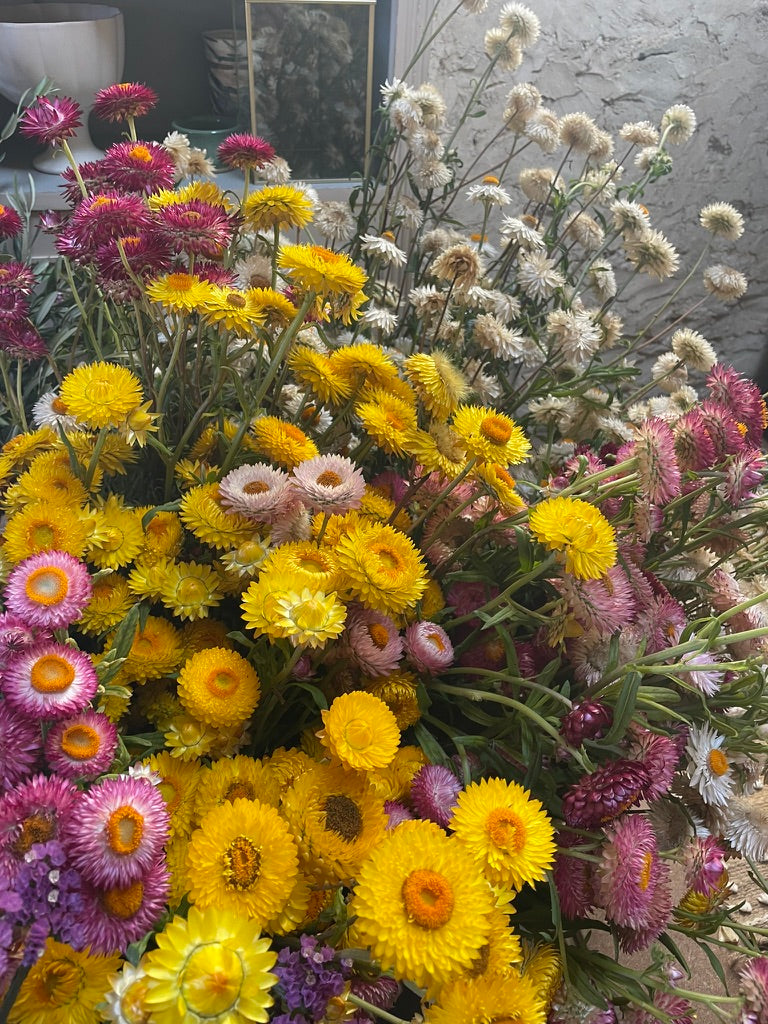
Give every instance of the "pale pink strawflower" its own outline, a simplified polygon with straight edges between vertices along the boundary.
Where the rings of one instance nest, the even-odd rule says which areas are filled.
[[[45,745],[46,759],[51,770],[67,778],[75,780],[92,779],[107,771],[113,762],[118,743],[118,729],[103,713],[87,708],[77,715],[57,722],[47,735]]]
[[[683,606],[667,592],[653,595],[638,615],[635,625],[639,634],[646,639],[646,653],[655,653],[674,645],[680,630],[687,626],[687,618]]]
[[[567,851],[573,847],[577,853],[582,844],[579,837],[567,832],[560,832],[557,837],[558,851],[555,856],[553,868],[553,877],[557,890],[561,909],[569,917],[585,917],[595,905],[594,884],[594,864],[576,855],[569,855]]]
[[[663,868],[654,831],[649,821],[641,813],[623,816],[608,829],[595,876],[597,899],[609,920],[619,925],[634,929],[645,928],[651,921],[655,890],[663,880]]]
[[[294,468],[291,481],[296,495],[304,504],[313,509],[329,514],[340,514],[360,507],[365,490],[365,481],[362,473],[349,458],[338,455],[320,455],[303,462]]]
[[[374,677],[387,675],[394,672],[403,654],[404,642],[394,621],[383,613],[355,606],[348,613],[345,632],[342,639],[351,656],[365,674]]]
[[[443,765],[429,764],[418,770],[411,783],[410,795],[411,801],[420,818],[432,820],[443,828],[447,828],[452,817],[459,793],[463,787],[455,774]]]
[[[644,799],[650,802],[658,799],[669,791],[680,759],[678,747],[675,741],[669,737],[655,733],[634,723],[630,728],[628,735],[627,755],[642,764],[648,773],[649,781],[643,792]]]
[[[755,495],[759,486],[765,482],[768,467],[765,454],[756,449],[733,455],[728,461],[724,469],[725,477],[722,486],[723,493],[728,503],[737,508],[741,503]]]
[[[52,634],[47,628],[29,626],[22,617],[9,612],[2,612],[0,616],[0,668],[4,667],[10,659],[36,644],[53,639]]]
[[[388,816],[387,827],[388,830],[394,829],[402,822],[408,820],[413,820],[414,816],[408,807],[399,801],[385,801],[384,805],[384,809]]]
[[[77,918],[77,949],[89,948],[93,954],[111,954],[125,951],[128,946],[145,936],[163,915],[170,890],[170,875],[162,856],[135,882],[117,886],[99,887],[84,882],[80,894],[82,908]]]
[[[718,401],[708,400],[702,402],[698,409],[699,413],[715,449],[715,462],[719,462],[729,455],[734,455],[744,451],[748,447],[744,436],[739,427],[739,423],[730,408]]]
[[[637,605],[630,583],[622,566],[613,566],[601,579],[591,580],[579,580],[567,577],[555,582],[558,590],[567,600],[575,618],[584,628],[604,636],[609,635],[630,623],[635,615]]]
[[[95,695],[98,685],[98,678],[90,656],[72,647],[50,642],[35,646],[14,657],[5,667],[0,687],[11,707],[21,713],[37,719],[62,719],[80,711],[88,705]]]
[[[288,475],[283,471],[263,464],[242,465],[226,475],[219,484],[219,499],[223,508],[228,511],[262,523],[274,523],[285,515],[289,506],[296,502],[290,486]]]
[[[675,449],[681,471],[692,470],[698,471],[709,468],[714,464],[716,457],[715,446],[709,433],[701,413],[698,409],[693,409],[676,420],[673,426],[673,431],[675,439]]]
[[[86,880],[105,888],[127,885],[143,877],[158,860],[168,837],[169,816],[165,801],[159,789],[147,781],[120,776],[106,779],[95,785],[80,799],[77,815],[64,825],[63,840],[73,865]]]
[[[445,631],[440,626],[428,621],[422,621],[413,624],[407,628],[405,635],[405,650],[412,663],[421,671],[437,673],[450,666],[454,659],[454,652],[450,639]]]
[[[752,1021],[756,1024],[763,1024],[768,1016],[768,957],[762,956],[749,959],[739,972],[739,992],[744,997],[745,1003],[743,1020]]]
[[[634,953],[647,949],[661,934],[668,926],[672,910],[672,902],[671,891],[668,879],[669,869],[663,863],[661,879],[655,888],[653,899],[648,909],[648,922],[639,928],[616,926],[620,949],[626,953]]]
[[[638,435],[634,445],[634,453],[638,459],[638,470],[642,491],[654,504],[663,505],[679,495],[681,488],[681,475],[675,452],[674,435],[669,425],[661,418],[652,418],[644,421],[637,429]]]
[[[12,570],[6,583],[5,598],[7,609],[25,619],[29,625],[56,629],[68,626],[79,618],[91,598],[93,589],[91,578],[85,563],[67,553],[58,551],[44,551],[25,559]]]
[[[746,437],[753,444],[759,447],[762,443],[763,433],[768,425],[768,413],[760,391],[755,383],[741,375],[732,367],[717,363],[712,368],[705,382],[713,400],[727,407],[733,415],[735,420],[746,427]]]
[[[686,873],[685,878],[688,888],[700,894],[707,895],[717,890],[725,869],[725,850],[718,839],[713,836],[700,837],[696,835],[683,852],[683,861]]]

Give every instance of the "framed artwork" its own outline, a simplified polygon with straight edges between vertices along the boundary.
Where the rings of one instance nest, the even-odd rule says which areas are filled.
[[[251,132],[267,139],[291,167],[294,179],[319,180],[349,180],[362,172],[371,137],[374,75],[374,36],[376,0],[245,0]]]

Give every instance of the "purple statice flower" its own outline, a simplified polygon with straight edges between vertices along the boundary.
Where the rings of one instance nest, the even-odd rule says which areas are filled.
[[[447,828],[453,814],[458,794],[463,787],[455,774],[443,765],[429,764],[422,767],[415,775],[411,785],[410,796],[414,807],[421,818],[433,821],[442,827]]]
[[[289,1014],[298,1013],[306,1014],[310,1021],[322,1018],[329,1000],[341,994],[350,975],[351,965],[349,961],[336,961],[333,947],[321,945],[315,936],[301,935],[299,950],[284,949],[280,951],[275,969],[283,994],[283,1001]],[[301,1019],[294,1016],[289,1018],[293,1024]]]

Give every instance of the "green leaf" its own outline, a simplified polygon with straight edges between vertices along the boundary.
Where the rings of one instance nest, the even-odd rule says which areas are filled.
[[[150,521],[159,513],[165,511],[179,511],[180,507],[180,499],[161,505],[155,507],[147,511],[143,516],[141,522],[142,528],[145,530]]]
[[[611,728],[602,741],[606,744],[611,744],[616,742],[625,735],[627,726],[634,712],[638,692],[642,678],[641,674],[633,671],[627,674],[622,682],[620,694],[614,712],[614,720]]]
[[[715,952],[704,942],[697,944],[705,953],[715,973],[723,986],[727,990],[727,984],[725,974],[720,959]]]
[[[417,742],[428,759],[431,763],[446,765],[449,760],[444,750],[423,723],[419,722],[414,727],[414,733]]]

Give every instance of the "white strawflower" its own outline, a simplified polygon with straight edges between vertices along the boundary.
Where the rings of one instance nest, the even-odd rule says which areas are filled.
[[[464,298],[468,305],[478,307],[485,312],[491,313],[504,323],[508,323],[520,314],[520,301],[513,296],[498,290],[485,288],[479,285],[466,290]]]
[[[650,230],[644,233],[634,236],[626,240],[625,245],[628,258],[638,270],[658,279],[663,280],[674,275],[679,265],[679,256],[674,247],[660,231]]]
[[[733,795],[734,779],[732,768],[724,751],[725,737],[706,725],[702,726],[690,725],[686,752],[689,758],[688,769],[690,776],[690,785],[697,790],[706,804],[718,807],[726,807]]]
[[[332,248],[350,240],[355,230],[355,220],[346,202],[330,200],[319,203],[315,211],[314,224],[317,231],[325,237]]]
[[[556,289],[562,287],[565,283],[565,279],[561,272],[556,269],[555,261],[551,260],[543,253],[532,253],[520,257],[517,277],[518,283],[523,290],[529,297],[537,299],[549,297]]]
[[[177,131],[172,131],[166,135],[161,144],[174,162],[177,178],[182,178],[186,176],[191,149],[188,136]]]
[[[484,12],[488,4],[488,0],[461,0],[462,5],[470,14],[478,14]]]
[[[672,405],[668,396],[652,396],[648,401],[648,418],[660,418],[666,420],[676,418]]]
[[[651,229],[650,219],[646,210],[641,204],[631,201],[620,199],[613,202],[610,207],[614,226],[626,237],[644,233]]]
[[[440,189],[447,185],[451,182],[453,175],[449,166],[439,160],[427,160],[420,164],[414,171],[414,179],[419,187],[431,189]]]
[[[715,235],[734,242],[744,233],[744,217],[731,205],[724,202],[715,202],[704,207],[700,213],[700,225]]]
[[[638,424],[649,418],[650,411],[648,402],[637,402],[629,406],[627,410],[627,417],[630,422]]]
[[[389,210],[390,214],[396,219],[402,221],[403,226],[410,230],[415,230],[419,228],[423,222],[423,214],[417,202],[409,196],[399,196],[390,203]]]
[[[541,104],[541,94],[537,87],[530,83],[520,83],[512,88],[507,97],[503,117],[504,121],[511,130],[518,132],[522,132],[528,119],[537,111]]]
[[[546,249],[546,244],[540,232],[520,218],[505,216],[502,220],[500,230],[501,237],[505,244],[514,243],[522,249],[529,251],[540,251]]]
[[[740,298],[746,290],[748,282],[746,276],[737,270],[722,264],[714,264],[704,270],[703,277],[705,288],[718,299],[728,302]]]
[[[430,83],[423,83],[413,92],[413,98],[420,109],[422,122],[425,127],[431,129],[439,129],[443,124],[445,119],[446,105],[444,98],[437,88]]]
[[[65,405],[55,390],[47,392],[40,397],[33,406],[32,417],[35,424],[38,428],[48,426],[55,430],[61,429],[65,431],[75,431],[79,429],[79,425],[75,417],[69,414]]]
[[[521,331],[507,327],[503,324],[491,313],[478,315],[475,322],[473,338],[480,348],[488,351],[497,358],[508,360],[523,358],[523,336]]]
[[[494,175],[486,175],[483,179],[481,183],[470,186],[466,193],[467,198],[473,201],[484,202],[494,205],[502,206],[507,205],[511,202],[511,198],[504,188],[500,186],[499,181]]]
[[[519,184],[527,199],[537,203],[544,203],[551,202],[554,192],[564,193],[566,188],[564,180],[551,168],[529,168],[521,171],[519,175]]]
[[[364,252],[376,256],[384,265],[403,266],[406,261],[406,255],[395,243],[394,236],[390,232],[386,232],[381,235],[364,235],[360,236],[361,248]]]
[[[562,422],[564,418],[572,416],[575,410],[575,403],[573,399],[551,395],[547,395],[529,402],[529,412],[533,421],[541,425],[547,425],[551,424],[558,425]]]
[[[411,289],[408,298],[409,302],[414,308],[418,316],[431,319],[441,315],[445,307],[447,295],[433,286],[427,285]]]
[[[423,127],[419,127],[410,132],[408,138],[408,146],[417,161],[440,160],[444,154],[444,145],[440,135],[434,130]]]
[[[397,316],[390,310],[371,305],[367,308],[363,314],[363,322],[382,330],[386,333],[391,333],[396,329],[398,320]]]
[[[662,173],[668,173],[672,170],[673,162],[672,157],[665,151],[652,146],[642,149],[636,156],[634,162],[636,167],[643,172],[647,172],[652,167]]]
[[[616,199],[617,186],[623,175],[623,168],[614,161],[610,161],[603,166],[589,169],[582,179],[582,194],[585,200],[593,198],[603,204],[609,204]]]
[[[546,153],[553,153],[560,143],[560,120],[553,110],[543,107],[539,107],[524,124],[523,133]]]
[[[501,395],[501,385],[496,377],[485,373],[479,360],[470,360],[464,369],[471,392],[484,404],[493,404]]]
[[[521,65],[523,58],[523,51],[519,41],[512,36],[501,27],[494,27],[485,32],[484,43],[484,50],[489,59],[495,60],[498,68],[507,71],[514,71]]]
[[[499,21],[501,28],[509,34],[514,36],[522,47],[532,46],[540,36],[540,21],[531,9],[521,3],[508,3],[503,6],[500,12]]]
[[[386,108],[392,123],[398,131],[407,134],[413,131],[421,125],[421,111],[410,89],[409,92],[392,99]]]
[[[690,369],[708,372],[717,361],[717,355],[711,344],[700,334],[693,330],[685,328],[676,331],[671,338],[671,347],[674,354]]]
[[[577,368],[582,367],[599,349],[602,337],[601,332],[589,314],[584,311],[564,310],[555,310],[546,317],[547,329],[554,342],[553,353],[561,356]]]
[[[734,795],[721,815],[725,819],[721,826],[722,834],[733,848],[744,856],[758,862],[764,861],[768,855],[768,803],[762,795],[758,798]]]
[[[660,137],[658,129],[648,120],[636,122],[628,122],[623,125],[619,131],[619,136],[624,140],[640,146],[653,146],[657,145]]]
[[[237,285],[244,290],[256,287],[260,288],[271,287],[271,263],[268,258],[258,253],[253,253],[237,261],[234,266]]]
[[[291,169],[286,160],[278,156],[274,156],[271,160],[261,165],[258,169],[258,176],[272,185],[280,185],[285,184],[291,179]]]
[[[599,249],[604,240],[604,231],[598,222],[589,215],[581,211],[570,216],[565,222],[564,233],[575,240],[588,252],[594,252]]]
[[[588,275],[589,283],[600,300],[603,303],[615,296],[617,289],[616,277],[612,266],[606,261],[601,261],[594,262],[589,268]]]
[[[612,157],[615,146],[613,138],[610,133],[601,129],[597,129],[597,137],[595,142],[588,154],[589,161],[594,165],[599,165],[604,163]]]
[[[697,404],[699,400],[699,396],[696,390],[692,387],[688,385],[683,385],[669,396],[670,404],[677,418],[687,412]]]
[[[687,382],[687,369],[675,353],[671,351],[662,353],[656,360],[651,369],[651,378],[663,390],[670,393],[674,393]]]
[[[683,104],[670,106],[664,113],[661,120],[661,127],[666,136],[666,141],[675,145],[688,141],[696,128],[696,116],[691,108]]]
[[[562,144],[578,152],[589,153],[598,142],[598,127],[590,116],[582,112],[576,112],[563,115],[560,122],[560,133]]]

